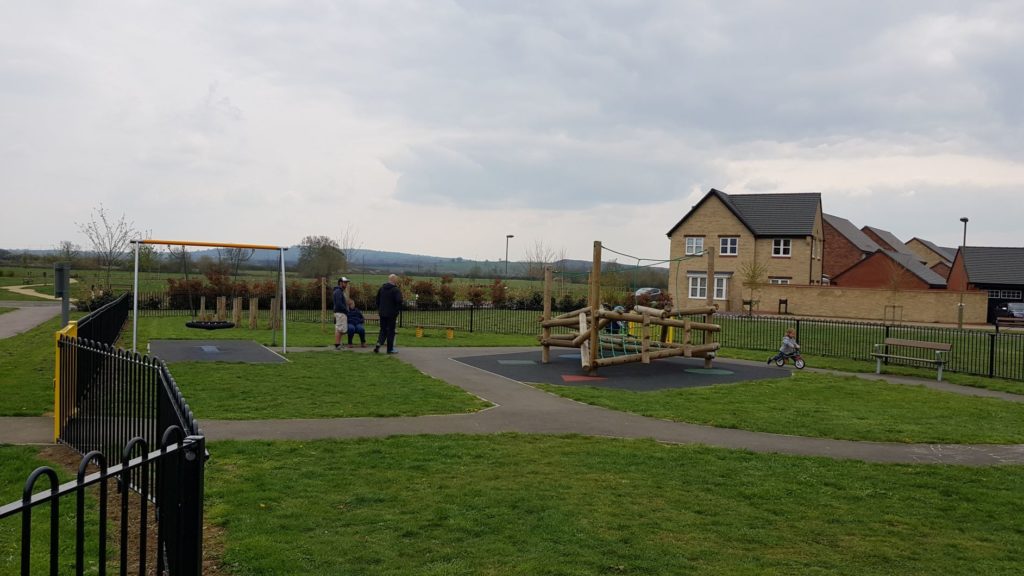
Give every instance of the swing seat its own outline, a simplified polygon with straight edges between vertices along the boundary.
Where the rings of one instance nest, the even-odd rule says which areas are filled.
[[[190,328],[210,330],[233,328],[236,325],[232,322],[226,321],[191,321],[186,323],[186,327]]]

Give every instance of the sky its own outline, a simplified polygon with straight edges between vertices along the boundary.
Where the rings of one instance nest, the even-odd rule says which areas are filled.
[[[0,22],[0,247],[46,249],[67,241],[91,248],[80,228],[101,208],[114,217],[123,216],[147,238],[294,246],[309,234],[352,239],[358,248],[490,260],[519,259],[539,249],[589,260],[595,239],[621,253],[647,259],[668,258],[668,231],[712,187],[731,194],[821,192],[824,212],[892,232],[905,241],[917,236],[951,248],[961,244],[966,215],[968,246],[1024,246],[1020,223],[1024,214],[1024,2],[857,1],[408,1],[246,0],[138,2],[6,2]]]

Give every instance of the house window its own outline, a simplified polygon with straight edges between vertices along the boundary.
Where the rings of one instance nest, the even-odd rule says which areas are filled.
[[[1011,300],[1020,300],[1022,297],[1022,291],[1016,290],[988,290],[989,298],[993,298]]]
[[[701,255],[704,251],[704,237],[700,236],[689,236],[685,238],[685,255]]]
[[[708,286],[706,274],[694,273],[689,274],[689,298],[703,300],[707,298],[707,292]],[[716,275],[714,276],[713,297],[716,300],[726,300],[728,296],[728,282],[730,274]]]
[[[782,285],[786,285],[790,284],[791,278],[787,277],[769,277],[769,284]]]
[[[735,237],[724,237],[720,239],[720,255],[727,256],[734,256],[738,255],[738,244],[739,238]]]
[[[772,255],[775,257],[791,257],[791,239],[785,238],[778,238],[773,240],[773,244]]]
[[[689,276],[689,299],[706,299],[707,285],[707,280],[706,276]]]
[[[719,300],[723,300],[727,299],[727,289],[728,277],[715,276],[714,281],[714,299]]]

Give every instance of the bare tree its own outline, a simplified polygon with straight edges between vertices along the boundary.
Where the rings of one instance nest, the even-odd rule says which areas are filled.
[[[110,277],[112,268],[121,264],[127,254],[130,242],[137,233],[132,222],[128,221],[123,213],[116,221],[109,216],[101,203],[98,208],[94,208],[92,212],[92,219],[85,223],[78,223],[79,230],[90,240],[98,263],[106,272],[105,289],[110,290]]]
[[[81,253],[80,246],[70,241],[64,240],[59,243],[57,249],[57,257],[59,261],[74,265],[78,259]]]
[[[561,261],[565,259],[565,249],[562,248],[558,250],[545,244],[543,240],[537,239],[532,248],[526,249],[524,262],[525,268],[525,276],[529,278],[543,278],[545,266]]]
[[[223,257],[230,269],[234,280],[237,281],[237,279],[241,265],[253,258],[256,249],[244,248],[225,248],[218,250],[218,255]]]
[[[362,248],[362,243],[359,237],[358,229],[350,223],[341,232],[336,242],[338,246],[345,256],[344,267],[342,271],[349,272],[349,267],[354,251]]]

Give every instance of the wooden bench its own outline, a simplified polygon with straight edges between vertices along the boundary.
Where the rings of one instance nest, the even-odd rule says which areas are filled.
[[[937,380],[941,382],[944,365],[947,361],[945,356],[952,348],[952,344],[892,338],[886,338],[883,344],[875,344],[875,350],[871,355],[876,358],[876,375],[881,373],[882,360],[896,359],[933,365],[937,367]],[[935,358],[928,358],[883,352],[883,346],[886,351],[890,346],[903,348],[927,350],[934,351]]]
[[[1024,328],[1024,318],[1012,317],[1001,317],[996,319],[996,325],[997,329],[1003,327]]]
[[[414,325],[415,327],[415,337],[419,338],[423,337],[424,329],[441,329],[445,330],[446,338],[450,340],[454,339],[454,335],[455,327],[448,325],[440,325],[419,323]]]

